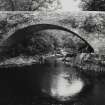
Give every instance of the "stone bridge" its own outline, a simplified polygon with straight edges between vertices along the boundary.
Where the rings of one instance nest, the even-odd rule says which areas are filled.
[[[86,33],[85,31],[80,28],[81,24],[84,22],[85,18],[91,14],[93,16],[95,15],[90,12],[88,13],[83,12],[75,13],[68,12],[66,13],[61,12],[49,13],[38,13],[30,12],[32,13],[25,12],[21,12],[15,13],[9,12],[11,13],[0,13],[0,18],[1,18],[0,22],[1,22],[0,24],[4,22],[7,22],[1,27],[4,27],[0,29],[1,35],[2,37],[0,43],[0,49],[2,52],[2,48],[6,48],[6,46],[8,46],[15,42],[19,43],[18,42],[24,39],[25,33],[29,32],[31,27],[31,31],[34,30],[37,32],[37,31],[49,29],[53,29],[62,30],[73,34],[78,37],[82,40],[92,48],[93,48],[96,53],[100,53],[104,54],[104,46],[105,44],[101,34],[95,33],[95,34],[91,32],[90,33]],[[76,25],[75,23],[73,27],[72,21],[76,20]]]

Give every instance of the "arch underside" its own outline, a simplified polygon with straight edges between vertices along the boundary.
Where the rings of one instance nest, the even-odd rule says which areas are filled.
[[[52,30],[53,29],[60,30],[73,34],[73,35],[78,37],[79,38],[83,41],[84,41],[86,45],[87,45],[89,50],[91,51],[89,52],[94,52],[94,50],[90,44],[83,38],[74,32],[69,29],[65,28],[61,26],[50,24],[35,24],[37,25],[32,25],[25,28],[23,28],[18,30],[9,37],[3,42],[3,46],[5,47],[6,45],[8,47],[15,43],[20,43],[25,40],[26,35],[32,35],[32,32],[38,32],[39,31],[51,29]]]

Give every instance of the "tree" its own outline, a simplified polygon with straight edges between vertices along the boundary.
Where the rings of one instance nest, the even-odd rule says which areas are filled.
[[[68,52],[72,54],[76,54],[77,52],[77,48],[76,44],[72,38],[71,37],[67,37],[64,39],[63,46],[67,52]]]
[[[60,4],[59,0],[0,0],[0,10],[9,11],[37,11],[35,10],[41,11],[45,9],[53,9],[51,8],[56,9],[58,8]]]
[[[44,54],[50,52],[52,49],[51,43],[48,43],[50,42],[46,40],[49,40],[44,37],[38,37],[36,38],[32,38],[31,43],[30,41],[30,45],[28,45],[28,54],[34,55],[37,54]]]
[[[53,10],[57,10],[55,9],[59,8],[60,4],[59,0],[34,0],[32,1],[32,5],[30,9],[31,10],[33,11],[38,10],[48,10],[46,9]]]
[[[81,5],[80,5],[83,9],[84,10],[85,10],[88,11],[86,10],[91,11],[105,11],[105,0],[81,0]]]
[[[15,8],[12,0],[0,0],[0,11],[13,11],[14,9]]]
[[[75,47],[75,42],[70,38],[72,37],[67,37],[69,38],[65,38],[63,45],[65,48],[75,48],[76,46]]]

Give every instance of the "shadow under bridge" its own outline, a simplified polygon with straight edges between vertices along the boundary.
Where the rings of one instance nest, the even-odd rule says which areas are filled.
[[[62,26],[50,24],[37,24],[35,25],[31,25],[24,28],[18,30],[12,34],[7,38],[6,37],[6,41],[5,39],[0,46],[2,46],[2,50],[0,51],[5,51],[6,47],[8,47],[8,48],[12,46],[13,45],[18,44],[16,43],[20,43],[26,40],[26,35],[30,35],[30,38],[33,34],[31,33],[40,31],[45,30],[50,30],[48,29],[53,30],[54,29],[55,30],[59,30],[67,32],[73,35],[78,37],[79,38],[83,41],[84,41],[84,43],[89,47],[86,49],[90,51],[88,52],[94,52],[94,50],[92,46],[83,38],[76,33],[67,28],[66,28]]]

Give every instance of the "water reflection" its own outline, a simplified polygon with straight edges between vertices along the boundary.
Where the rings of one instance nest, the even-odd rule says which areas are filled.
[[[32,78],[33,81],[34,79],[33,85],[34,83],[34,87],[33,90],[35,90],[36,86],[34,82],[35,82],[36,78],[37,77],[38,77],[37,80],[40,81],[40,83],[39,81],[41,92],[40,90],[41,94],[41,98],[42,98],[44,93],[44,96],[48,96],[45,100],[49,100],[48,99],[49,96],[53,101],[54,103],[54,99],[55,100],[61,102],[65,102],[72,101],[76,99],[77,101],[77,97],[81,97],[82,96],[82,92],[86,92],[89,87],[89,85],[90,85],[92,84],[88,81],[87,77],[84,78],[85,75],[81,75],[83,74],[78,70],[75,68],[68,66],[63,63],[59,61],[57,61],[53,59],[50,60],[45,64],[38,67],[37,66],[37,72],[35,72],[36,70],[33,70],[32,75],[33,73]],[[52,102],[51,100],[48,102]],[[87,89],[85,88],[86,86],[87,88]],[[39,76],[37,75],[40,74]],[[90,78],[89,79],[90,81]]]
[[[77,76],[75,71],[73,71],[74,69],[72,68],[63,66],[63,63],[61,66],[60,63],[58,67],[57,65],[55,68],[56,69],[50,70],[47,72],[45,74],[42,80],[43,80],[42,92],[43,92],[50,95],[52,97],[60,101],[67,101],[71,99],[71,97],[75,96],[77,94],[81,91],[84,86],[84,81],[82,81],[82,79],[78,76]]]
[[[20,67],[16,67],[5,69],[1,69],[0,74],[0,103],[8,104],[13,105],[25,104],[34,105],[50,105],[54,104],[59,105],[75,105],[104,105],[105,103],[105,74],[104,72],[99,74],[100,75],[93,76],[92,73],[86,73],[66,65],[61,62],[57,61],[52,58],[53,59],[49,60],[46,64],[41,65],[39,64],[30,66]]]

